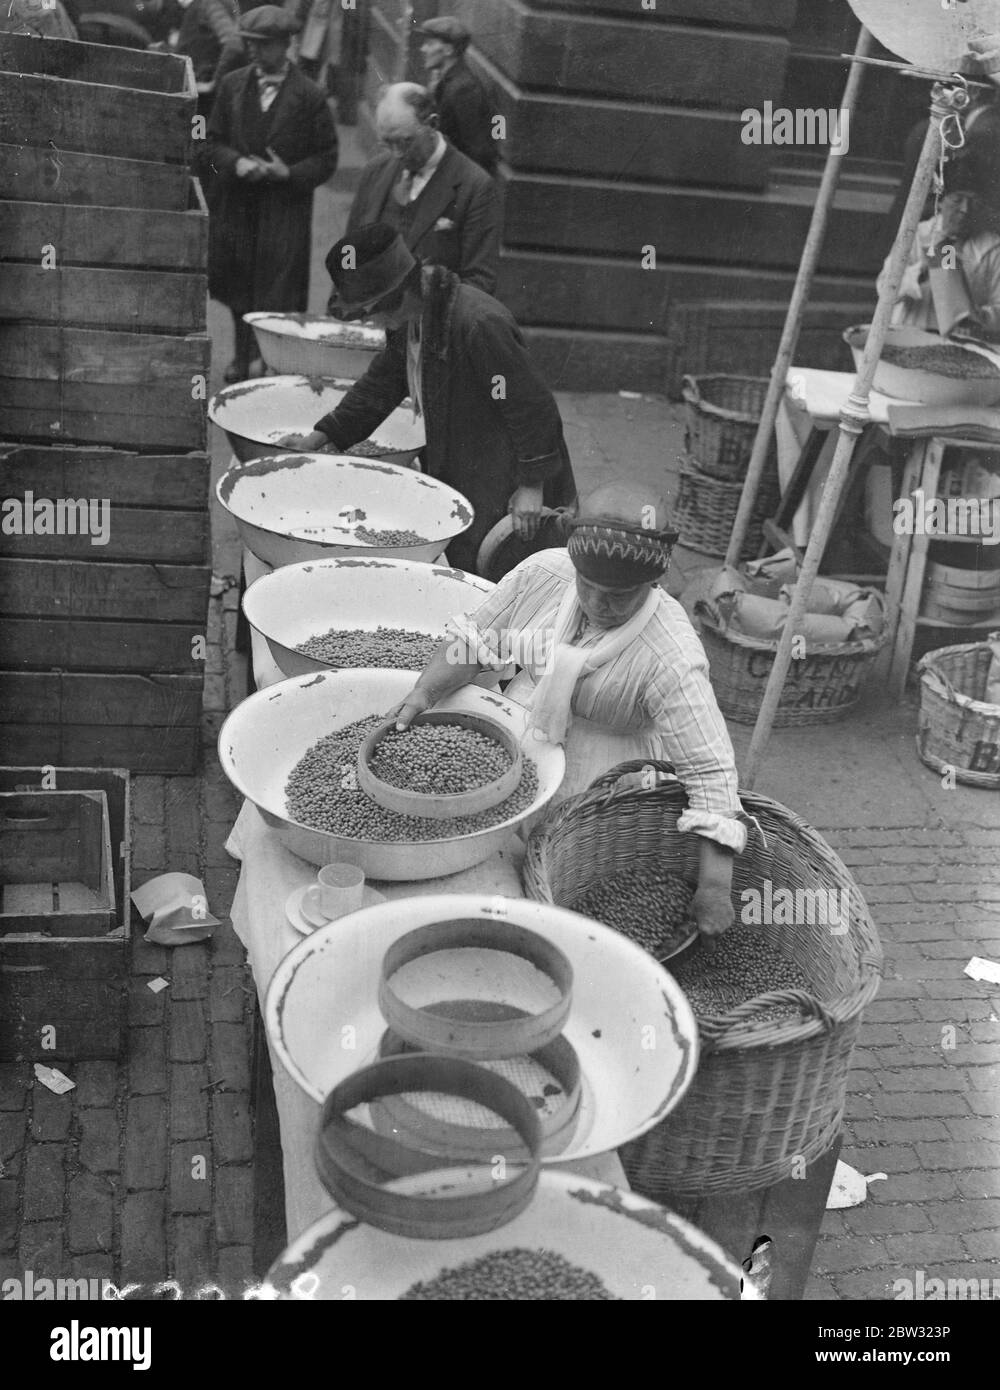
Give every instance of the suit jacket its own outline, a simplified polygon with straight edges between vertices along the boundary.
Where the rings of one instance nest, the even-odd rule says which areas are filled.
[[[302,312],[307,306],[313,190],[335,172],[338,153],[336,129],[323,91],[293,65],[267,114],[260,111],[255,71],[250,65],[231,73],[221,81],[210,120],[203,158],[212,171],[209,230],[209,293],[237,313],[259,310]],[[288,180],[251,183],[236,176],[235,167],[240,155],[265,155],[270,145],[290,168]]]
[[[494,184],[481,168],[449,144],[443,158],[412,207],[412,220],[404,239],[414,255],[425,263],[440,264],[456,273],[463,282],[492,294],[496,284],[499,253],[499,204]],[[401,171],[401,161],[388,151],[374,158],[364,169],[348,219],[345,236],[353,236],[361,225],[382,221]],[[440,227],[441,220],[451,223],[451,227]]]
[[[460,282],[449,272],[434,265],[423,270],[424,295],[421,322],[421,388],[426,436],[425,463],[428,474],[449,483],[468,498],[476,512],[471,527],[448,546],[448,560],[454,567],[474,572],[478,548],[484,536],[506,513],[511,494],[521,485],[541,486],[547,507],[568,506],[577,494],[557,403],[532,364],[520,329],[507,309],[486,293]],[[390,335],[386,346],[335,409],[315,425],[342,451],[368,436],[408,394],[405,330]]]
[[[439,128],[449,141],[461,152],[481,166],[491,177],[495,174],[498,158],[498,143],[492,137],[493,110],[485,88],[460,57],[441,77],[433,91],[439,115]]]

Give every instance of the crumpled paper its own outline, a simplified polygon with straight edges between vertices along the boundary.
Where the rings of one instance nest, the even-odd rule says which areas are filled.
[[[144,939],[148,942],[169,946],[190,944],[210,938],[220,921],[208,912],[207,899],[202,881],[192,875],[170,872],[150,880],[131,894],[131,900],[148,926]]]
[[[861,1205],[867,1200],[868,1186],[873,1181],[886,1179],[888,1175],[882,1172],[865,1175],[842,1161],[838,1160],[826,1204],[827,1211]]]

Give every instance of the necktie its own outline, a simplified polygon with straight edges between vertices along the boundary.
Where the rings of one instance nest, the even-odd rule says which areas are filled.
[[[398,204],[405,207],[410,203],[414,172],[404,168],[394,188],[394,197]]]

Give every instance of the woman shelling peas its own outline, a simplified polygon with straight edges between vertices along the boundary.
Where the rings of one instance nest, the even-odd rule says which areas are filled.
[[[628,486],[614,485],[595,490],[582,513],[571,522],[567,549],[539,551],[512,570],[477,611],[451,620],[449,633],[398,710],[396,728],[405,729],[415,717],[486,670],[502,669],[512,657],[521,669],[504,693],[527,707],[530,736],[565,746],[567,770],[557,800],[578,793],[615,764],[634,759],[659,759],[674,764],[690,803],[677,827],[701,836],[699,883],[692,907],[700,931],[708,938],[726,930],[734,920],[730,895],[734,856],[746,846],[733,749],[709,682],[707,658],[683,608],[657,585],[667,572],[675,534],[664,530],[656,508]]]

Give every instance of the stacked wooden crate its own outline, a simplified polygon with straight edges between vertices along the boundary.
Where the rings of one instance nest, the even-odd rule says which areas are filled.
[[[132,772],[191,773],[197,766],[210,564],[205,406],[209,360],[206,318],[207,213],[199,184],[190,176],[197,99],[190,62],[174,55],[3,34],[0,44],[0,386],[0,761],[127,766]]]

